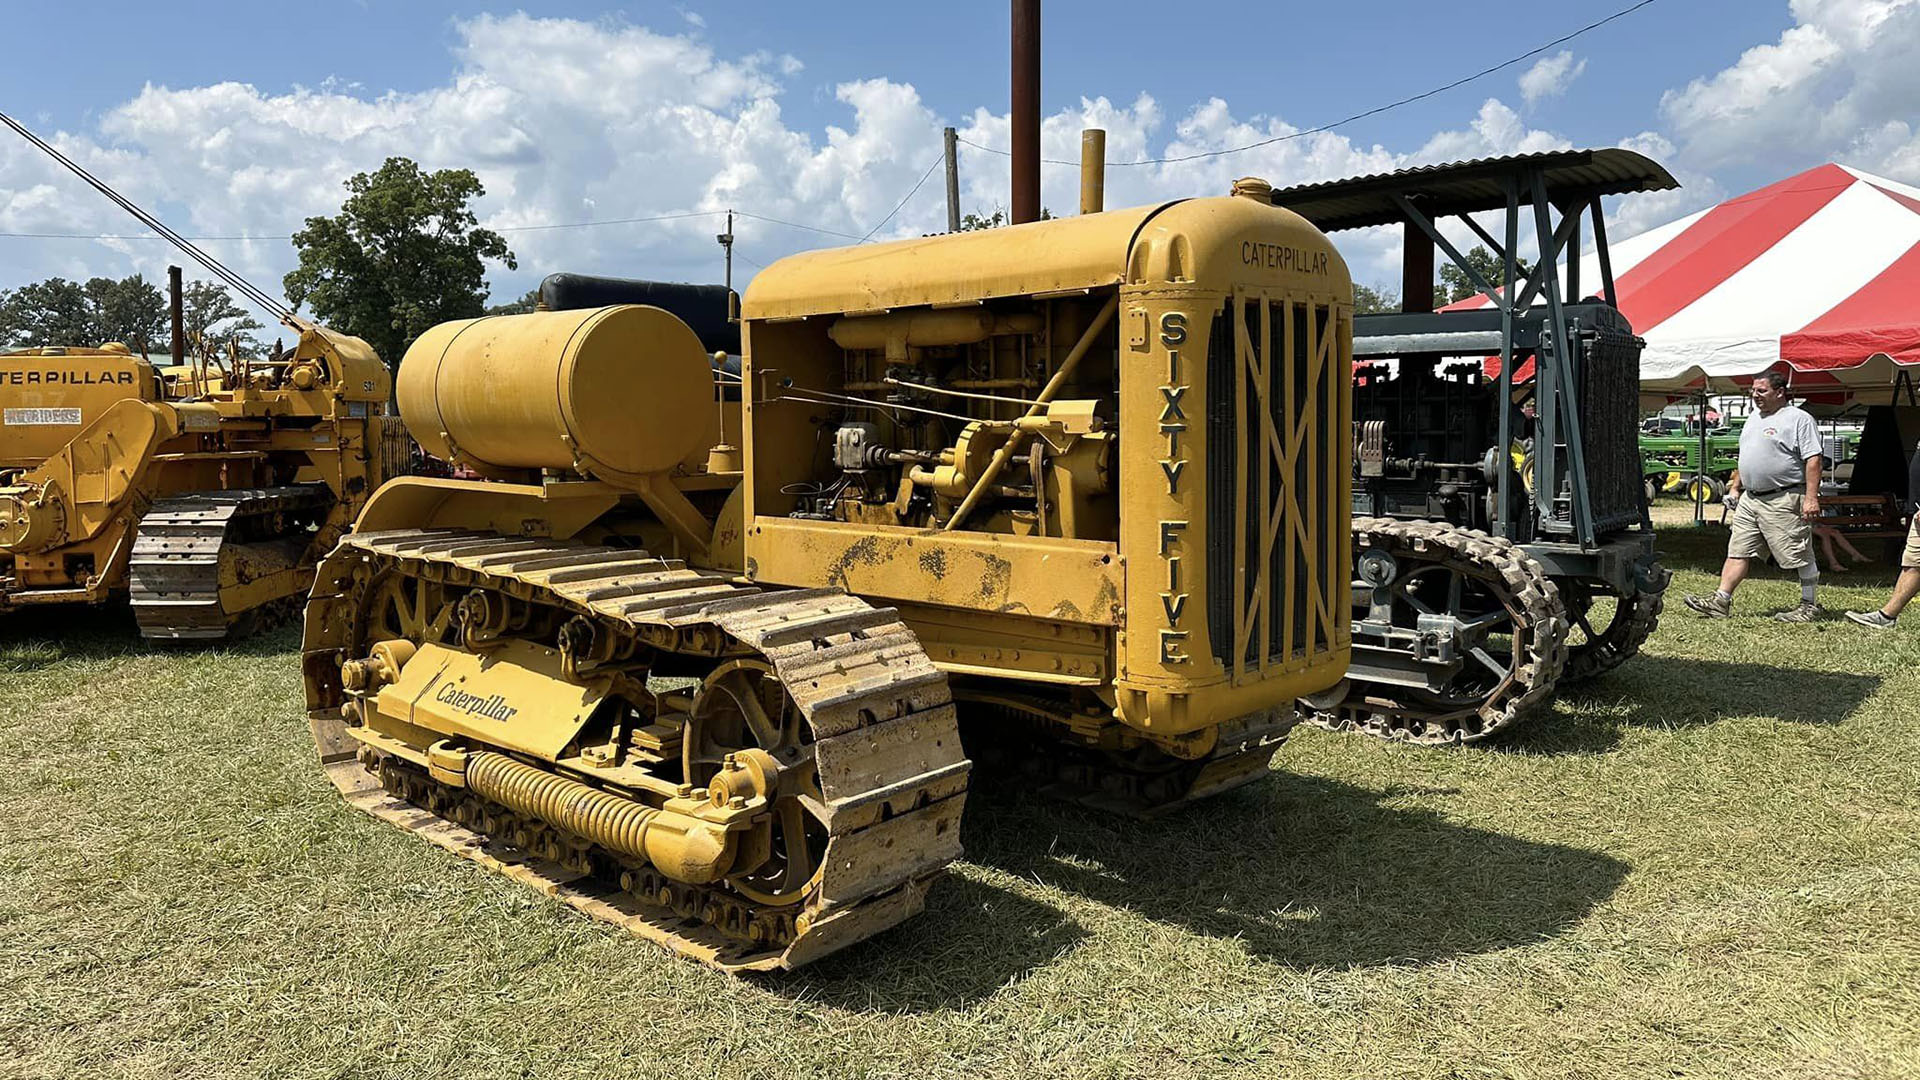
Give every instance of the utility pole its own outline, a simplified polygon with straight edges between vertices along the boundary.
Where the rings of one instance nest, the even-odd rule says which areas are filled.
[[[948,229],[950,233],[960,231],[959,185],[957,163],[957,133],[955,128],[947,126],[944,130],[945,162],[947,198]]]
[[[714,240],[720,240],[720,246],[726,250],[726,290],[733,293],[733,212],[731,208],[726,214],[726,232],[714,237]]]

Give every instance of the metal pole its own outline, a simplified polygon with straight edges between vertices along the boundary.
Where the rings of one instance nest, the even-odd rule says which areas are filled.
[[[959,204],[959,183],[957,163],[957,133],[954,127],[945,127],[944,132],[946,188],[948,227],[950,233],[960,231],[961,215]]]
[[[1403,312],[1431,313],[1435,308],[1434,266],[1435,262],[1434,243],[1413,219],[1406,217],[1403,221],[1403,259],[1401,292]]]
[[[177,367],[184,364],[185,356],[185,332],[184,325],[182,271],[179,266],[169,266],[168,271],[169,284],[172,364]]]
[[[1011,224],[1034,222],[1040,218],[1040,53],[1041,45],[1040,0],[1012,0],[1011,175]]]
[[[1102,212],[1104,200],[1104,162],[1106,133],[1103,129],[1089,128],[1082,132],[1080,211],[1082,215]]]
[[[1559,433],[1564,430],[1573,500],[1573,523],[1582,549],[1591,550],[1596,541],[1578,396],[1579,386],[1574,377],[1571,352],[1572,348],[1558,274],[1551,263],[1543,263],[1541,278],[1545,282],[1552,333],[1550,343],[1544,334],[1536,368],[1551,367],[1552,383],[1539,383],[1542,396],[1558,403],[1554,409],[1537,409],[1543,418],[1550,413],[1554,422],[1536,442],[1536,497],[1544,506],[1552,503]],[[1538,243],[1543,252],[1555,246],[1555,233],[1542,170],[1535,168],[1531,178]],[[1552,364],[1543,363],[1550,355]]]
[[[1707,423],[1708,391],[1709,382],[1701,391],[1697,412],[1699,457],[1696,478],[1701,482],[1693,483],[1695,498],[1695,526],[1705,526],[1704,508],[1707,485],[1704,481],[1709,472]]]
[[[724,281],[726,288],[731,292],[731,278],[732,248],[734,240],[733,229],[733,213],[730,209],[727,213],[727,219],[725,231],[721,234],[717,235],[716,239],[723,247],[725,264]]]
[[[1580,271],[1581,251],[1581,227],[1579,222],[1586,207],[1578,202],[1558,207],[1564,218],[1571,216],[1574,222],[1574,227],[1568,238],[1566,247],[1567,279],[1566,291],[1563,298],[1567,302],[1578,303],[1581,299],[1582,284]]]
[[[1591,202],[1590,213],[1601,281],[1603,298],[1608,305],[1617,307],[1617,298],[1600,197],[1595,197]]]

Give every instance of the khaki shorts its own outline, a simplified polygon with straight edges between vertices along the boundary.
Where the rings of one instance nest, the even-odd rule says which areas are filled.
[[[1730,523],[1731,534],[1727,556],[1735,558],[1759,558],[1770,552],[1781,568],[1796,570],[1812,563],[1813,525],[1801,516],[1803,491],[1796,489],[1782,489],[1765,495],[1741,494]]]
[[[1913,517],[1912,522],[1905,546],[1901,563],[1902,568],[1920,569],[1920,512],[1916,512]]]

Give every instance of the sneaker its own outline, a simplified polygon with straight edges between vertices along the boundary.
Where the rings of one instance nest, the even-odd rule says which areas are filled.
[[[1703,617],[1723,619],[1731,617],[1731,605],[1730,598],[1721,597],[1717,592],[1704,595],[1687,595],[1684,599],[1685,606]]]
[[[1825,612],[1817,603],[1803,602],[1796,606],[1773,615],[1774,620],[1789,623],[1809,623],[1821,619],[1825,616]]]
[[[1886,616],[1882,610],[1875,610],[1870,612],[1849,611],[1845,613],[1846,618],[1857,624],[1876,629],[1889,629],[1896,625],[1897,620]]]

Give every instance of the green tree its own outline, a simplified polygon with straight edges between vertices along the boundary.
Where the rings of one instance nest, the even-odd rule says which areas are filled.
[[[91,278],[84,287],[89,303],[93,324],[85,344],[95,344],[110,341],[123,342],[138,351],[165,342],[169,336],[169,304],[162,291],[137,274],[123,279]]]
[[[487,307],[485,311],[486,315],[503,315],[527,313],[536,311],[540,298],[539,288],[534,288],[515,300]]]
[[[328,325],[367,340],[390,365],[397,365],[408,343],[439,322],[482,315],[488,290],[484,262],[491,259],[516,269],[516,260],[501,235],[480,227],[468,204],[485,192],[471,170],[449,169],[425,173],[409,159],[394,156],[373,173],[358,173],[344,183],[350,193],[337,216],[309,218],[294,238],[300,265],[283,279],[290,300],[296,308],[305,303]]]
[[[1386,312],[1398,312],[1400,308],[1399,293],[1390,289],[1378,289],[1356,282],[1353,287],[1354,291],[1354,314],[1364,314]]]
[[[94,331],[91,307],[84,285],[59,277],[21,286],[8,292],[0,300],[0,341],[9,347],[29,347],[98,344],[88,340]]]
[[[7,347],[94,346],[109,341],[120,341],[136,349],[165,341],[168,305],[162,292],[138,274],[122,279],[95,277],[84,284],[57,277],[0,293],[0,344]]]
[[[960,231],[974,231],[995,228],[1010,224],[1010,218],[1005,208],[998,208],[990,215],[985,216],[971,211],[963,215],[960,226]],[[1053,216],[1048,208],[1042,206],[1039,220],[1051,220]]]
[[[1481,289],[1463,269],[1449,261],[1439,268],[1440,283],[1436,288],[1436,303],[1443,306],[1479,295]],[[1465,261],[1487,281],[1497,288],[1503,284],[1503,268],[1500,260],[1482,245],[1476,245],[1466,253]],[[1522,258],[1516,262],[1516,281],[1531,273],[1532,265]]]
[[[213,282],[196,281],[185,284],[182,291],[183,324],[189,347],[196,341],[221,342],[237,340],[244,351],[260,351],[258,341],[248,332],[265,328],[249,312],[235,303],[226,288]]]

